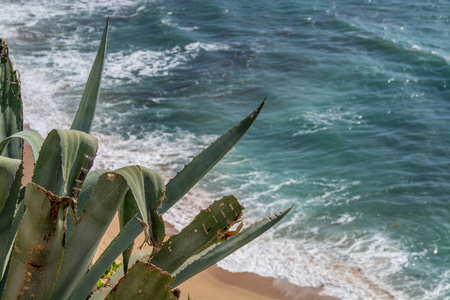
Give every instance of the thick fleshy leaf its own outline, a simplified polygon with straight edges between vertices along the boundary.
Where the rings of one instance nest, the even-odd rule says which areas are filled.
[[[156,212],[165,188],[162,177],[156,172],[140,166],[130,166],[114,171],[116,175],[125,178],[128,187],[130,188],[127,194],[129,196],[128,201],[134,201],[138,207],[139,211],[143,210],[145,215],[149,221],[150,238],[155,242],[161,244],[164,237],[164,224],[161,218]],[[126,225],[122,227],[120,232],[107,248],[78,285],[75,291],[70,299],[84,299],[103,273],[111,264],[134,240],[143,230],[141,223],[137,220],[135,215],[130,219]],[[138,216],[142,218],[142,212]],[[82,194],[79,195],[81,200]]]
[[[78,222],[67,241],[62,266],[52,295],[52,299],[66,299],[72,294],[74,290],[86,273],[98,246],[102,238],[119,207],[129,188],[124,178],[118,174],[112,172],[105,173],[99,177],[86,204]]]
[[[90,133],[91,129],[99,93],[102,75],[104,67],[104,63],[106,55],[109,19],[107,19],[98,51],[90,72],[78,109],[72,124],[71,129]]]
[[[136,202],[147,210],[153,210],[153,213],[148,213],[148,217],[155,213],[165,187],[161,177],[158,173],[139,166],[130,166],[112,172],[108,172],[98,177],[98,181],[94,187],[77,224],[73,229],[66,245],[66,251],[61,269],[52,299],[65,299],[72,294],[86,273],[93,256],[98,245],[109,224],[114,216],[128,191],[130,189]],[[131,242],[131,239],[119,253],[123,251]],[[155,226],[148,226],[153,229],[160,229]],[[101,275],[109,265],[99,274]],[[151,220],[149,224],[155,224]],[[141,225],[139,230],[142,231]]]
[[[129,166],[114,171],[123,176],[126,180],[131,190],[140,213],[142,219],[148,226],[146,233],[152,244],[160,248],[165,236],[165,226],[161,216],[159,215],[157,211],[162,199],[165,188],[164,182],[161,176],[158,172],[139,166]]]
[[[121,229],[134,217],[139,214],[139,209],[134,198],[131,188],[127,193],[127,194],[119,209],[119,224]],[[126,274],[128,267],[131,254],[134,246],[134,241],[122,252],[123,262],[123,268]]]
[[[116,237],[105,250],[88,272],[76,289],[69,300],[85,299],[101,276],[115,260],[135,239],[142,232],[143,228],[137,219],[133,218],[125,225]],[[98,299],[104,299],[107,293],[104,293],[103,298],[98,298],[98,294],[91,300]],[[130,260],[130,263],[133,259],[133,255]],[[119,278],[124,274],[123,269],[122,274]],[[117,272],[122,269],[120,268]]]
[[[27,208],[17,234],[16,240],[12,254],[11,265],[9,270],[5,288],[3,295],[3,299],[49,299],[57,275],[61,264],[64,249],[63,244],[65,231],[64,226],[65,211],[73,198],[65,197],[59,197],[32,183],[28,183],[24,200]]]
[[[100,170],[95,170],[89,173],[86,178],[82,186],[81,191],[78,197],[77,204],[77,218],[80,218],[85,206],[88,202],[95,187],[99,179],[99,177],[108,172],[109,171],[102,169],[98,169]]]
[[[17,206],[12,222],[10,226],[10,232],[8,241],[6,249],[7,249],[7,253],[6,255],[5,262],[10,261],[10,257],[12,249],[16,236],[18,229],[24,213],[25,211],[25,203],[26,202],[22,201],[25,195],[21,193],[25,191],[25,188],[22,188],[20,195],[19,203]],[[8,272],[4,270],[3,272],[5,280],[6,278],[5,274]],[[0,293],[1,295],[1,290]]]
[[[14,183],[18,180],[20,181],[22,177],[22,174],[18,174],[19,168],[20,170],[22,166],[22,162],[21,160],[4,157],[0,157],[0,212],[2,211],[11,193],[11,189]],[[17,204],[17,198],[19,190],[17,190],[14,196],[15,199]],[[15,210],[15,204],[14,207]]]
[[[207,209],[200,212],[190,224],[179,233],[170,237],[163,245],[159,251],[154,255],[150,262],[167,272],[171,273],[180,267],[190,257],[216,243],[225,237],[230,227],[240,220],[243,208],[234,196],[226,196],[210,205]]]
[[[17,72],[13,70],[13,66],[9,56],[9,49],[6,40],[0,38],[0,119],[0,141],[14,134],[23,130],[22,106],[20,80]],[[23,151],[23,144],[22,140],[17,139],[8,145],[5,151],[0,152],[1,155],[12,158],[18,159],[22,159]]]
[[[112,300],[116,300],[128,299],[132,295],[134,300],[163,299],[169,299],[174,300],[179,299],[172,293],[170,285],[173,281],[173,277],[169,273],[165,272],[151,264],[140,261],[137,261],[129,271],[110,292],[105,299]]]
[[[43,140],[39,133],[38,133],[34,131],[22,131],[14,134],[4,139],[3,140],[0,144],[0,154],[6,149],[8,144],[15,138],[18,138],[23,139],[27,141],[31,147],[35,163],[39,155],[39,152],[42,146],[43,142]]]
[[[256,222],[243,230],[236,235],[220,243],[214,245],[202,252],[188,259],[185,263],[171,273],[175,276],[175,280],[172,286],[175,287],[221,260],[238,249],[242,247],[256,238],[280,221],[291,209],[292,207],[287,209]]]
[[[89,172],[83,184],[77,200],[77,206],[76,219],[80,218],[80,216],[91,195],[94,188],[99,178],[102,174],[106,173],[106,170],[93,170],[95,171]],[[66,240],[68,240],[75,225],[75,218],[73,210],[68,210],[69,215],[67,219],[67,229]]]
[[[48,135],[43,144],[37,161],[35,167],[32,182],[33,182],[59,196],[68,196],[77,198],[82,184],[87,174],[93,163],[97,149],[97,141],[93,136],[83,132],[74,130],[60,130],[54,129]]]
[[[224,134],[197,156],[187,165],[167,184],[166,193],[160,211],[161,214],[165,212],[187,193],[201,178],[208,173],[210,169],[214,166],[229,152],[248,130],[259,114],[265,102],[264,100],[257,109],[256,109],[249,115]]]
[[[0,281],[5,273],[5,269],[8,262],[11,249],[11,245],[10,240],[12,225],[17,205],[23,172],[23,166],[21,160],[4,157],[0,157],[0,204],[2,205],[0,208]]]

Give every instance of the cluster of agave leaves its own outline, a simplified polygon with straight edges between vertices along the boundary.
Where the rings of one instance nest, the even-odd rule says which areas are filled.
[[[290,208],[256,222],[242,230],[230,231],[231,227],[240,221],[243,208],[234,196],[225,196],[200,212],[192,222],[179,233],[165,240],[165,227],[161,216],[193,187],[238,141],[254,122],[264,103],[223,135],[196,157],[165,185],[158,172],[136,165],[113,170],[98,170],[90,172],[97,149],[97,141],[90,132],[98,96],[106,52],[108,21],[71,129],[53,129],[44,140],[37,132],[23,130],[22,107],[19,78],[8,56],[7,42],[1,39],[0,96],[0,289],[1,299],[89,299],[128,299],[132,296],[141,299],[177,299],[176,286],[210,266],[263,233],[283,218]],[[118,210],[121,231],[93,265],[92,259],[101,239]],[[35,164],[32,181],[22,187],[24,139],[31,146]],[[118,270],[104,290],[92,291],[98,280],[120,254],[124,255],[124,267]],[[152,249],[131,255],[134,240],[144,230],[147,242],[153,245]]]

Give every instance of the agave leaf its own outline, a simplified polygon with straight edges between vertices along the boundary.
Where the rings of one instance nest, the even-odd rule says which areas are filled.
[[[37,132],[33,131],[22,131],[14,134],[4,139],[3,140],[0,144],[0,154],[5,150],[13,138],[19,138],[23,139],[27,141],[31,147],[34,159],[34,162],[36,162],[39,155],[39,152],[42,146],[43,142],[43,140],[41,136]]]
[[[151,243],[157,247],[160,247],[165,237],[165,226],[161,216],[158,214],[157,210],[160,204],[165,188],[164,182],[161,176],[158,172],[139,166],[129,166],[116,170],[115,172],[123,176],[126,180],[131,190],[143,221],[148,227],[146,234],[151,241]]]
[[[23,199],[25,195],[21,192],[25,192],[25,188],[22,188],[20,195],[19,203],[14,214],[14,217],[10,226],[10,232],[8,242],[6,249],[7,249],[6,258],[4,259],[5,263],[8,261],[10,262],[12,248],[15,240],[18,229],[19,226],[22,219],[22,217],[25,211],[25,207]],[[8,271],[4,269],[3,271],[3,275],[6,282],[6,277],[5,275]],[[2,293],[3,288],[0,288],[0,296]],[[5,264],[4,267],[5,269]]]
[[[79,221],[72,231],[66,245],[66,251],[61,269],[52,298],[53,299],[67,299],[74,291],[79,284],[86,273],[96,249],[109,224],[117,211],[127,192],[131,190],[136,202],[147,210],[151,210],[156,213],[157,206],[165,187],[161,177],[158,173],[142,167],[136,166],[130,166],[106,173],[100,176],[91,193],[91,195],[81,214]],[[114,258],[130,244],[131,240],[120,251]],[[101,271],[100,275],[108,268],[111,263]],[[157,226],[152,226],[152,231],[160,228]],[[151,218],[149,224],[155,224]],[[140,233],[143,228],[139,225]],[[153,233],[152,236],[159,236]]]
[[[208,268],[219,261],[256,238],[280,221],[293,207],[287,209],[256,222],[244,229],[236,235],[220,243],[218,243],[190,258],[180,267],[171,273],[175,276],[175,280],[172,286],[175,287],[202,271]]]
[[[139,214],[139,210],[133,195],[131,188],[127,193],[124,200],[121,205],[119,209],[119,224],[121,229],[134,217]],[[123,268],[126,275],[130,258],[134,245],[134,241],[122,252],[123,260]]]
[[[240,220],[243,208],[234,196],[226,196],[210,205],[207,209],[200,212],[190,224],[179,233],[170,237],[163,245],[159,251],[154,255],[150,261],[151,263],[168,272],[171,273],[177,269],[190,257],[214,244],[224,237],[231,226]]]
[[[265,102],[264,100],[258,108],[224,134],[197,156],[187,165],[167,184],[166,191],[166,196],[163,202],[160,211],[161,214],[165,212],[187,193],[201,178],[208,173],[211,168],[215,165],[228,153],[247,131],[253,123],[259,114]]]
[[[75,290],[70,299],[72,300],[85,299],[89,294],[91,290],[95,285],[98,280],[105,271],[112,263],[135,239],[142,231],[142,226],[136,218],[132,218],[122,229],[116,237],[105,250],[91,268]],[[107,293],[101,293],[104,298],[99,298],[98,293],[95,293],[91,299],[93,300],[97,299],[104,299]],[[124,273],[121,267],[117,272],[122,271],[122,277]],[[131,259],[133,261],[133,255]]]
[[[62,265],[51,299],[67,299],[72,293],[86,273],[100,241],[119,207],[126,193],[129,188],[124,178],[116,173],[105,173],[99,177],[86,204],[77,224],[73,229],[67,241]]]
[[[4,157],[0,157],[0,280],[4,275],[6,266],[9,260],[9,256],[11,248],[11,243],[9,243],[10,235],[15,212],[18,200],[19,193],[21,185],[21,181],[23,173],[23,165],[21,160]]]
[[[8,275],[3,295],[3,299],[21,299],[26,298],[45,299],[49,298],[58,272],[60,267],[63,253],[64,226],[65,211],[73,198],[65,197],[59,197],[33,183],[28,183],[24,200],[27,208],[17,234],[16,240],[12,254],[11,265]]]
[[[110,292],[105,299],[111,300],[120,299],[120,300],[129,298],[130,295],[133,295],[133,299],[140,300],[155,299],[169,299],[176,300],[177,298],[171,291],[170,285],[173,281],[173,277],[169,273],[165,272],[149,263],[138,261],[130,269],[127,275],[122,278],[119,282]]]
[[[151,263],[168,272],[173,269],[177,269],[187,259],[191,256],[207,248],[211,245],[220,240],[226,233],[229,227],[239,220],[243,208],[234,196],[227,196],[215,202],[208,208],[200,213],[191,223],[178,234],[173,236],[166,241],[158,252],[152,258]],[[77,290],[71,297],[72,300],[85,298],[103,272],[112,262],[120,252],[111,253],[113,249],[118,244],[113,241],[90,270]],[[149,261],[153,250],[148,250],[131,255],[130,261],[131,264],[139,260]],[[139,224],[136,220],[133,227],[133,219],[119,234],[116,238],[133,236],[130,228],[139,229]],[[111,278],[110,285],[116,285],[125,273],[123,269],[119,268]],[[103,291],[95,293],[90,299],[94,300],[99,299],[103,299],[113,287],[109,286]],[[109,260],[104,259],[109,255]],[[102,267],[96,266],[102,263]],[[125,240],[122,244],[126,244]]]
[[[6,283],[6,277],[8,276],[3,276],[3,277],[0,281],[0,295],[3,295],[4,288]],[[5,268],[4,274],[7,274],[9,271],[11,259],[10,261],[10,255],[8,259],[5,263],[6,267]]]
[[[94,295],[97,297],[93,299],[89,298],[93,300],[98,299],[104,299],[109,292],[113,289],[113,287],[117,285],[121,279],[126,273],[124,272],[125,268],[123,266],[115,271],[110,278],[110,280],[107,285],[105,289],[101,291],[97,291]],[[135,253],[130,256],[129,265],[134,265],[138,260],[146,262],[148,262],[150,256],[152,255],[153,249],[150,249]],[[73,299],[77,299],[75,298],[70,298]]]
[[[102,75],[104,67],[104,63],[106,55],[109,19],[107,19],[98,51],[89,75],[78,109],[72,124],[71,129],[82,131],[90,133],[91,129],[99,93]]]
[[[108,293],[112,290],[114,286],[116,286],[124,275],[125,275],[124,270],[121,266],[110,278],[110,280],[106,286],[102,291],[98,291],[93,294],[91,298],[88,299],[93,300],[95,300],[104,299]],[[153,249],[148,249],[131,255],[129,263],[133,265],[138,261],[148,262],[149,259],[153,253]],[[71,300],[77,299],[78,298],[72,297]]]
[[[89,199],[96,184],[100,176],[104,174],[107,170],[94,170],[88,174],[82,186],[81,191],[77,200],[77,204],[76,208],[77,208],[76,214],[77,212],[76,219],[73,210],[69,210],[69,215],[70,215],[67,219],[67,229],[66,240],[68,240],[75,225],[75,221],[73,220],[80,218],[82,212]]]
[[[49,133],[42,146],[40,154],[36,163],[32,181],[55,194],[61,196],[68,196],[76,198],[82,183],[92,165],[97,149],[97,141],[93,136],[80,131],[72,130],[58,130],[54,129]]]
[[[95,170],[89,173],[86,178],[82,186],[77,202],[77,218],[80,218],[85,206],[88,202],[95,187],[100,177],[104,174],[108,172],[107,170],[99,169],[100,170]]]
[[[18,173],[19,170],[23,169],[22,162],[21,160],[4,157],[0,157],[0,211],[1,213],[5,205],[10,197],[11,189],[15,182],[20,181],[22,177],[22,172]],[[17,199],[19,191],[18,188],[12,196],[15,203],[17,203]],[[13,213],[15,208],[14,203]]]
[[[9,52],[7,41],[0,38],[0,119],[0,140],[1,140],[23,130],[22,104],[20,82],[19,77],[17,72],[13,70],[13,66],[8,54]],[[23,151],[23,141],[17,139],[10,143],[3,154],[4,156],[17,159],[22,159]]]
[[[6,248],[7,250],[5,259],[0,258],[3,263],[3,269],[2,274],[3,278],[0,281],[0,295],[2,295],[6,283],[6,279],[9,269],[11,261],[11,255],[12,249],[20,223],[21,223],[22,217],[25,211],[25,201],[23,201],[25,196],[25,192],[26,188],[24,187],[20,190],[18,204],[12,221],[9,228],[9,237]],[[6,217],[0,214],[0,221],[2,227],[6,222]],[[5,219],[1,221],[4,217]]]

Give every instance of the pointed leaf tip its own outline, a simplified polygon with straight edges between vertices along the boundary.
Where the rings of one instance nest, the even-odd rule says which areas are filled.
[[[82,131],[90,133],[95,112],[96,106],[98,100],[105,59],[106,55],[109,18],[107,19],[98,50],[97,54],[91,69],[78,109],[72,124],[71,129]]]
[[[159,210],[161,214],[165,212],[187,193],[199,180],[229,152],[248,130],[257,118],[265,102],[265,98],[264,101],[254,110],[248,115],[199,154],[187,165],[182,170],[178,172],[176,176],[170,180],[166,187],[166,196],[165,201],[162,202],[162,206]]]
[[[254,114],[255,112],[256,116],[258,116],[264,105],[266,101],[266,98],[264,98],[264,99],[259,106],[255,109]]]

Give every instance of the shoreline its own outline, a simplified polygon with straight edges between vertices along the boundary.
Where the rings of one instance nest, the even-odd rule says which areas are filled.
[[[339,299],[334,297],[321,295],[323,288],[309,287],[300,287],[293,284],[284,279],[268,277],[263,277],[253,273],[232,273],[214,265],[178,286],[182,292],[180,299],[187,300],[188,296],[193,300],[227,300],[231,299],[236,300],[328,300]],[[94,257],[94,261],[98,258],[100,254],[109,244],[119,231],[119,223],[116,215],[100,243]],[[33,168],[33,158],[30,146],[24,141],[24,175],[22,179],[23,184],[31,181]],[[166,223],[166,235],[172,235],[178,232],[168,223]],[[144,237],[143,232],[135,241],[136,245],[142,244]],[[135,247],[133,253],[141,251]],[[24,125],[24,129],[30,130],[29,126]],[[148,245],[141,250],[149,249]],[[121,256],[116,261],[121,261]]]

